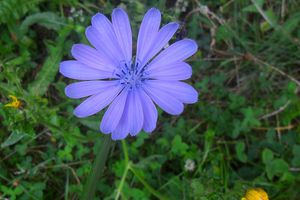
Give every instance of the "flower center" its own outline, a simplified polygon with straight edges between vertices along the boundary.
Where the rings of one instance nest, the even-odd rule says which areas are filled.
[[[120,72],[116,74],[119,78],[120,79],[120,83],[126,87],[127,87],[132,90],[133,89],[140,87],[143,83],[145,79],[144,74],[145,76],[144,68],[141,69],[138,62],[136,63],[129,63],[131,64],[125,63],[120,63]]]

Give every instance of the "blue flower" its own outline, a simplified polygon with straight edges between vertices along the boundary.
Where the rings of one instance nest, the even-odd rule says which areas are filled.
[[[146,13],[141,24],[138,36],[136,57],[132,57],[132,32],[128,16],[125,11],[120,8],[115,8],[112,14],[112,22],[104,15],[99,13],[92,17],[91,24],[86,30],[86,37],[94,48],[84,44],[75,44],[72,48],[72,55],[76,60],[64,61],[60,63],[60,73],[67,77],[72,79],[81,80],[81,82],[72,83],[65,88],[65,92],[67,96],[74,99],[87,97],[74,111],[75,116],[82,118],[90,116],[97,113],[108,106],[101,123],[100,130],[105,134],[111,133],[112,140],[117,140],[124,139],[127,135],[136,136],[142,129],[146,132],[151,132],[155,129],[158,115],[155,104],[159,106],[164,111],[172,115],[178,115],[182,113],[184,108],[184,104],[191,104],[197,102],[198,98],[198,93],[194,88],[182,81],[191,77],[192,73],[191,66],[183,61],[193,55],[197,50],[197,45],[192,39],[185,39],[178,41],[164,49],[179,27],[179,23],[170,23],[160,28],[161,16],[159,9],[152,8]]]

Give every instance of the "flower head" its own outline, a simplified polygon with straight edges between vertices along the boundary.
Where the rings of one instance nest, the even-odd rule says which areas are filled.
[[[269,200],[268,195],[263,189],[259,188],[254,188],[247,190],[247,191],[245,195],[241,200]]]
[[[186,171],[190,171],[190,172],[194,171],[195,167],[195,163],[194,160],[191,159],[187,159],[185,162],[184,168]]]
[[[78,117],[86,117],[97,113],[108,106],[100,125],[100,130],[105,134],[112,133],[112,139],[116,140],[123,139],[129,134],[133,136],[137,135],[142,129],[146,132],[151,132],[155,129],[158,114],[155,105],[156,104],[163,110],[172,115],[178,115],[183,112],[184,104],[188,104],[195,103],[198,98],[198,93],[194,88],[181,81],[190,78],[192,71],[191,67],[183,61],[193,55],[197,50],[197,45],[193,40],[185,39],[178,41],[163,50],[179,27],[179,23],[170,23],[160,28],[161,19],[161,15],[158,9],[152,8],[146,13],[141,24],[138,36],[136,57],[132,57],[132,35],[131,28],[128,16],[125,11],[120,8],[115,8],[112,14],[112,21],[102,14],[99,13],[92,17],[91,24],[86,30],[86,36],[89,41],[95,48],[82,44],[75,44],[72,48],[72,55],[76,60],[65,61],[60,64],[60,73],[67,77],[81,81],[69,85],[65,88],[65,92],[68,97],[77,99],[87,97],[73,112]]]
[[[13,95],[9,95],[9,98],[13,99],[12,100],[12,102],[5,104],[4,107],[10,107],[19,109],[20,108],[22,104],[20,100],[15,96]]]

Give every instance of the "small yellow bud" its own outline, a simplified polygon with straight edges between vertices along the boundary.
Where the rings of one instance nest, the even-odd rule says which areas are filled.
[[[19,98],[15,97],[17,96],[9,95],[9,98],[13,99],[12,100],[12,102],[5,104],[4,107],[11,107],[19,109],[21,106],[21,101],[17,99]]]
[[[263,189],[259,188],[254,188],[247,190],[247,191],[245,195],[241,200],[269,200],[268,195]]]

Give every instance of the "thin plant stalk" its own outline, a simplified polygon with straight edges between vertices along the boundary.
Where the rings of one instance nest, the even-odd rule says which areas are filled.
[[[97,147],[96,146],[97,152],[100,150],[100,151],[97,155],[93,165],[93,168],[91,173],[88,178],[84,188],[82,199],[85,200],[89,200],[94,199],[97,183],[99,180],[101,176],[104,169],[105,165],[109,152],[112,142],[110,135],[105,135],[102,140],[97,141],[96,143]]]

